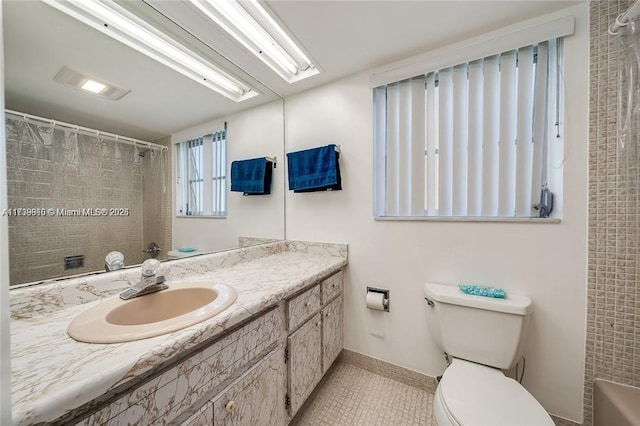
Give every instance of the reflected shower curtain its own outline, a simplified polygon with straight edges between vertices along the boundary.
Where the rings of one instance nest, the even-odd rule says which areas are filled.
[[[12,115],[7,115],[6,122],[8,204],[10,209],[29,209],[46,214],[9,216],[10,283],[15,284],[37,281],[104,269],[104,258],[109,251],[121,251],[125,256],[125,265],[141,263],[145,258],[142,250],[147,242],[143,235],[143,224],[148,221],[150,228],[169,229],[170,240],[170,193],[168,189],[168,157],[166,152],[150,151],[143,157],[139,155],[143,149],[70,129]],[[85,215],[83,209],[118,211],[119,215]],[[144,199],[148,197],[142,186],[147,186],[154,195],[149,196],[149,207],[145,208]],[[82,264],[65,262],[65,258],[82,256]],[[160,254],[166,256],[165,246]],[[148,220],[145,214],[155,215]],[[147,174],[149,182],[145,184]]]
[[[165,259],[172,246],[171,235],[171,194],[169,189],[170,169],[170,157],[167,150],[153,150],[146,153],[143,162],[144,167],[143,190],[143,237],[145,249],[150,243],[156,243],[160,248],[159,259]],[[150,256],[145,255],[145,259]]]

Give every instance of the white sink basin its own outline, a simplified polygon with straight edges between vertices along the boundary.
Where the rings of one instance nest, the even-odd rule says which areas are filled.
[[[75,340],[91,343],[112,343],[132,341],[156,336],[181,329],[208,319],[222,312],[234,303],[237,297],[236,289],[223,284],[195,283],[169,283],[169,289],[128,300],[121,300],[117,295],[85,311],[73,319],[67,329],[67,333]]]

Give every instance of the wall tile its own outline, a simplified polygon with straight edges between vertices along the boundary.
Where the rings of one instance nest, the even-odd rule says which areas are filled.
[[[615,17],[630,6],[630,0],[592,1],[590,5],[591,23],[590,59],[591,58],[589,139],[589,221],[586,356],[584,404],[584,425],[592,425],[592,388],[595,377],[640,387],[640,358],[637,354],[640,346],[640,305],[637,301],[640,292],[636,285],[639,269],[637,250],[640,234],[638,203],[640,190],[640,176],[638,168],[638,125],[630,129],[631,141],[623,147],[619,144],[617,134],[618,70],[624,55],[617,38],[609,35],[606,30]]]

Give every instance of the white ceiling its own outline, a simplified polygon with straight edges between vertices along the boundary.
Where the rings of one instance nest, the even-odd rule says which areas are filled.
[[[4,19],[6,104],[8,108],[148,140],[152,140],[184,128],[274,99],[275,95],[269,94],[238,104],[212,92],[42,3],[27,1],[4,1]],[[195,12],[186,2],[146,0],[155,8],[265,85],[285,98],[292,95],[346,76],[481,34],[514,23],[573,5],[580,1],[300,1],[270,1],[265,4],[275,17],[299,42],[321,71],[319,75],[289,85],[227,35]],[[63,64],[133,91],[117,102],[101,99],[55,83],[52,79]],[[253,85],[261,85],[245,76]]]
[[[524,20],[575,5],[578,1],[504,1],[432,1],[269,1],[268,6],[274,14],[295,37],[321,69],[322,73],[309,79],[289,86],[276,78],[262,78],[263,82],[280,94],[285,96],[353,74],[470,38]],[[237,64],[252,72],[254,67],[237,60]]]

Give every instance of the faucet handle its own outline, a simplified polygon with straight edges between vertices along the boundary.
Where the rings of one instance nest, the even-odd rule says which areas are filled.
[[[120,252],[115,251],[111,251],[106,255],[105,260],[105,268],[107,272],[116,270],[120,269],[124,267],[124,255]]]
[[[160,265],[159,261],[155,259],[149,259],[145,261],[144,261],[141,266],[141,273],[143,277],[150,277],[155,275],[157,270]]]

